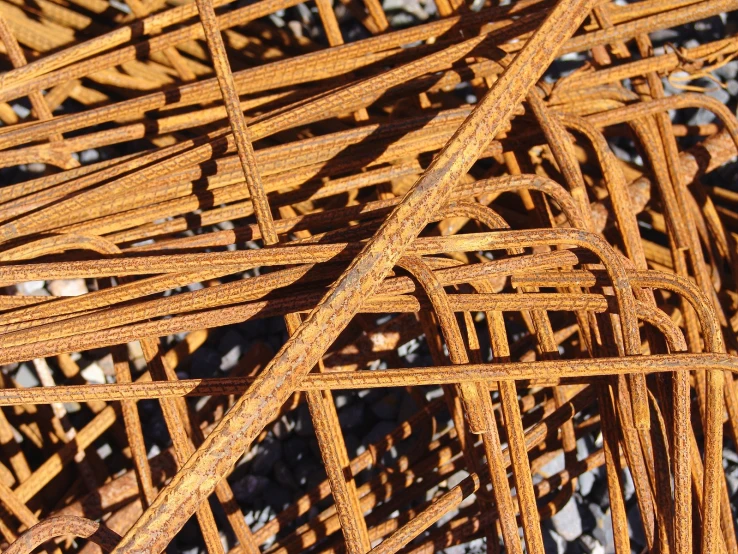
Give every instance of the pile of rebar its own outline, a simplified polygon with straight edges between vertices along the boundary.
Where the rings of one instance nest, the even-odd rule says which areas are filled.
[[[648,553],[738,553],[735,524],[723,464],[723,446],[738,444],[738,193],[707,177],[737,156],[738,122],[729,108],[694,84],[738,56],[737,36],[688,46],[652,43],[652,34],[737,10],[738,0],[644,0],[634,3],[582,0],[518,0],[508,3],[435,0],[436,16],[404,28],[392,27],[379,0],[314,0],[321,27],[312,38],[296,18],[279,28],[269,16],[294,13],[298,0],[124,0],[0,0],[0,168],[0,473],[0,533],[4,552],[160,553],[192,518],[208,554],[429,553],[483,538],[489,553],[543,554],[542,526],[576,495],[580,475],[599,470],[606,480],[612,533],[608,551],[631,553],[625,482],[631,480]],[[308,491],[290,491],[290,503],[263,522],[247,521],[232,476],[282,423],[306,404],[326,477]],[[396,428],[358,453],[347,446],[334,395],[343,390],[399,389],[412,397],[415,408]],[[256,326],[283,319],[288,337],[274,348],[255,340],[230,367],[195,377],[185,369],[209,338],[246,322]],[[152,452],[139,407],[153,400],[160,406],[170,443]],[[698,109],[714,113],[713,124],[674,124],[675,112]],[[25,361],[41,386],[25,388],[14,372]],[[96,385],[84,373],[90,362],[106,371]],[[550,475],[540,468],[559,455],[564,468]],[[357,22],[359,39],[345,40],[346,21]],[[428,353],[414,362],[405,353],[409,343]],[[29,283],[39,282],[56,293],[30,294]],[[576,445],[585,438],[597,447],[582,457]]]

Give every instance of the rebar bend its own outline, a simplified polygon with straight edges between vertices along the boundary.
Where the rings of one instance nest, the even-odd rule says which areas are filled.
[[[24,533],[5,550],[4,554],[29,554],[38,547],[48,541],[57,537],[69,535],[90,540],[107,552],[112,551],[121,539],[119,535],[110,529],[98,523],[85,518],[74,516],[54,516],[46,519],[33,526]]]
[[[50,254],[62,252],[66,250],[87,250],[107,255],[118,255],[122,252],[116,245],[103,237],[85,234],[70,233],[68,234],[55,234],[0,252],[0,262],[27,260]]]

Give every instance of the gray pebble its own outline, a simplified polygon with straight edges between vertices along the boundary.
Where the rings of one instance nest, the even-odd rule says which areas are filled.
[[[564,453],[560,451],[560,453],[547,462],[545,465],[540,468],[539,473],[545,477],[549,477],[558,473],[565,468],[565,460]]]
[[[714,89],[707,91],[707,95],[712,97],[724,104],[728,103],[730,99],[729,93],[723,88],[715,87]]]
[[[287,463],[293,466],[298,465],[305,456],[308,445],[307,441],[302,436],[292,436],[284,442],[283,449],[284,458]]]
[[[671,42],[678,38],[679,34],[677,30],[673,29],[660,29],[662,30],[657,30],[650,34],[650,37],[653,43],[657,44],[665,42]]]
[[[731,474],[727,474],[726,477],[727,484],[730,498],[733,498],[738,490],[738,476]]]
[[[735,80],[738,75],[738,61],[734,60],[715,70],[714,71],[715,75],[725,81]]]
[[[41,385],[35,373],[27,363],[22,363],[16,373],[15,378],[16,382],[22,387],[26,388],[35,387]]]
[[[205,378],[214,376],[220,367],[221,361],[221,355],[215,350],[206,346],[202,346],[193,353],[191,360],[191,364],[190,375],[194,378]]]
[[[479,538],[466,543],[445,548],[443,551],[446,554],[483,554],[487,552],[485,539]]]
[[[244,512],[244,518],[246,522],[250,527],[253,526],[256,521],[256,516],[254,511],[249,510]]]
[[[397,422],[403,422],[409,419],[418,411],[418,407],[414,399],[408,393],[403,393],[399,411],[397,417]]]
[[[245,350],[246,342],[243,336],[234,329],[229,329],[219,342],[218,351],[222,358],[220,362],[220,370],[227,371],[231,369],[235,366]]]
[[[271,14],[270,13],[269,18],[275,26],[279,28],[284,27],[285,24],[283,19],[275,14]]]
[[[387,435],[391,433],[395,429],[396,425],[390,422],[386,421],[379,421],[364,438],[363,443],[368,445],[369,444],[373,444],[380,441]]]
[[[294,475],[297,482],[303,489],[307,489],[312,481],[311,476],[321,473],[324,479],[324,471],[322,467],[311,454],[307,457],[305,457],[304,461],[294,469]]]
[[[78,278],[80,279],[60,280],[53,280],[48,283],[47,288],[52,295],[57,296],[79,296],[87,293],[88,290],[84,279]]]
[[[26,117],[30,114],[30,110],[26,107],[21,104],[13,104],[12,107],[14,112],[22,119]]]
[[[310,473],[307,477],[306,488],[308,490],[312,490],[319,486],[322,482],[326,480],[326,475],[323,466],[319,466],[319,471],[314,471]]]
[[[355,398],[354,401],[343,408],[338,413],[338,418],[342,429],[352,429],[358,427],[365,421],[364,414],[364,403]]]
[[[273,510],[270,506],[266,506],[257,514],[257,523],[262,524],[262,525],[268,522],[275,514]]]
[[[354,399],[354,394],[350,392],[339,392],[333,394],[335,405],[337,410],[341,409],[350,403]]]
[[[291,496],[285,488],[274,483],[270,483],[264,490],[262,495],[270,509],[271,507],[274,512],[278,512],[282,510],[291,503]],[[264,522],[271,518],[271,514]]]
[[[161,447],[168,446],[171,441],[168,429],[166,423],[161,415],[157,415],[157,417],[152,417],[150,421],[147,422],[144,428],[149,438]]]
[[[67,402],[63,403],[63,405],[67,413],[75,413],[80,411],[81,410],[81,406],[79,403],[75,402]]]
[[[356,456],[361,445],[361,441],[359,440],[357,436],[351,433],[344,433],[344,441],[345,445],[349,458]]]
[[[278,421],[276,421],[272,427],[272,431],[275,437],[280,440],[285,440],[291,433],[295,426],[294,422],[285,415],[281,417]]]
[[[94,163],[94,162],[98,161],[100,157],[98,151],[93,149],[88,149],[90,150],[85,150],[80,153],[80,161],[84,164]]]
[[[588,496],[591,492],[596,482],[597,478],[595,470],[593,470],[580,475],[577,480],[578,488],[579,493],[583,496]]]
[[[601,543],[594,538],[588,535],[583,535],[577,539],[574,544],[574,548],[569,547],[571,551],[583,554],[605,554],[605,548]]]
[[[387,420],[396,420],[400,410],[401,402],[399,393],[393,391],[392,393],[387,394],[372,404],[371,408],[372,412],[377,418]]]
[[[565,554],[567,547],[567,541],[552,529],[548,528],[548,526],[543,526],[542,531],[542,537],[546,554]]]
[[[40,281],[31,281],[19,283],[15,285],[16,288],[21,295],[42,295],[46,294],[44,290],[45,281],[38,280]]]
[[[280,460],[275,463],[274,470],[274,477],[277,482],[278,483],[290,489],[295,490],[299,489],[297,482],[288,465]]]
[[[256,496],[260,494],[270,484],[270,480],[267,478],[262,476],[249,474],[231,484],[234,496],[239,503],[252,504]]]
[[[452,475],[447,481],[447,485],[448,489],[451,489],[458,485],[459,483],[469,476],[469,472],[465,470],[460,470]]]
[[[612,525],[612,521],[609,510],[603,512],[597,504],[592,503],[588,506],[597,523],[597,525],[591,534],[598,542],[604,546],[605,554],[615,554],[614,545],[614,537]]]
[[[283,450],[282,442],[268,438],[258,445],[258,450],[251,463],[251,472],[256,475],[267,475],[273,470],[275,463],[282,458]]]
[[[583,496],[588,496],[591,492],[599,475],[598,470],[595,470],[584,473],[578,477],[578,491]],[[577,441],[577,455],[578,459],[583,460],[595,450],[594,444],[591,444],[591,440],[588,441],[588,437],[585,437]]]
[[[379,421],[364,438],[363,444],[368,445],[373,444],[381,440],[395,429],[396,425],[388,421]],[[397,458],[398,454],[397,446],[392,446],[389,450],[382,455],[381,462],[387,465],[391,465],[392,461]]]
[[[552,524],[556,532],[567,541],[573,541],[579,537],[583,533],[582,521],[576,501],[573,496],[562,509],[551,518]]]
[[[113,360],[112,355],[108,354],[108,355],[102,357],[96,362],[102,369],[105,376],[115,378],[115,369]]]
[[[629,470],[625,469],[622,475],[623,491],[623,495],[626,502],[632,498],[635,493],[635,489],[631,474],[630,474]]]
[[[313,16],[309,8],[304,4],[298,4],[297,9],[299,13],[303,24],[307,26],[311,24],[313,20]]]
[[[104,371],[96,362],[92,362],[79,373],[88,383],[93,384],[105,384],[106,380]]]
[[[251,340],[264,337],[266,335],[266,331],[265,326],[263,321],[255,320],[250,320],[244,322],[238,326],[240,332],[246,339]]]
[[[294,430],[300,437],[310,437],[314,436],[314,428],[307,403],[302,403],[297,410],[297,418]]]
[[[704,84],[701,80],[695,82],[692,84],[698,84],[708,87],[706,94],[714,98],[723,104],[727,104],[730,99],[730,94],[725,90],[716,86],[707,80]],[[715,120],[715,115],[710,111],[701,108],[689,119],[688,124],[693,125],[700,125],[710,123]]]
[[[728,448],[724,448],[723,451],[723,459],[729,462],[732,462],[733,465],[738,464],[738,454],[737,454],[732,450]]]
[[[728,93],[733,97],[738,96],[738,82],[734,79],[732,79],[726,82]]]
[[[183,550],[191,548],[191,545],[197,543],[200,536],[199,528],[195,518],[191,518],[183,527],[177,535],[177,542]]]

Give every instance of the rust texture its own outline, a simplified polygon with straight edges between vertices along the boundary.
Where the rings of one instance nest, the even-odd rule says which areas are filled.
[[[729,108],[697,85],[738,56],[738,37],[724,36],[687,47],[654,46],[653,34],[738,10],[738,0],[645,0],[628,4],[603,0],[435,1],[435,16],[405,27],[394,25],[379,1],[207,0],[0,0],[0,359],[0,550],[9,553],[158,553],[172,550],[178,537],[193,533],[208,554],[431,553],[484,538],[488,553],[543,554],[545,525],[576,495],[581,475],[600,471],[606,484],[612,551],[631,553],[633,513],[642,527],[646,553],[738,554],[735,520],[723,463],[723,446],[738,443],[738,194],[708,178],[738,155],[738,120]],[[251,460],[296,421],[309,427],[300,440],[323,462],[307,489],[283,478],[284,505],[256,522],[244,512],[243,481]],[[411,401],[398,421],[357,450],[342,416],[348,390],[377,396],[401,393]],[[226,367],[206,356],[230,329],[284,328],[277,345],[257,333]],[[159,413],[167,443],[151,450],[145,412]],[[673,113],[697,109],[714,114],[714,124],[674,124]],[[298,21],[275,25],[287,13],[311,14],[318,34],[306,37]],[[358,38],[345,30],[348,17],[361,28]],[[37,387],[21,382],[18,367],[31,374]],[[563,460],[554,475],[543,470],[555,458]],[[576,62],[561,75],[561,59]],[[626,474],[635,492],[626,500]],[[625,160],[622,144],[638,155]],[[583,456],[580,440],[594,446]]]

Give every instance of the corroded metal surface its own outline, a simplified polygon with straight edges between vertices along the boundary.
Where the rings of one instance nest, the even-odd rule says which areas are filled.
[[[544,553],[542,524],[570,501],[582,473],[605,468],[614,551],[631,552],[622,472],[630,472],[648,553],[738,553],[722,458],[726,440],[738,445],[738,301],[738,194],[702,179],[737,156],[738,122],[729,108],[689,84],[738,56],[738,38],[726,37],[685,48],[654,47],[648,34],[738,9],[736,0],[649,0],[627,5],[589,0],[523,0],[505,5],[437,1],[438,18],[394,30],[378,1],[315,2],[325,44],[258,20],[298,5],[292,0],[166,2],[131,0],[120,6],[97,0],[1,0],[0,42],[6,61],[0,82],[0,168],[45,164],[38,178],[0,186],[0,364],[32,362],[40,387],[24,388],[5,372],[0,395],[0,531],[6,552],[163,552],[194,515],[207,553],[427,553],[483,537],[489,552]],[[305,402],[327,478],[266,521],[249,526],[230,479],[235,466]],[[352,458],[333,396],[340,390],[399,388],[411,395],[417,408],[397,428]],[[226,325],[283,319],[288,337],[277,351],[258,339],[226,375],[184,379],[180,369]],[[172,445],[155,455],[148,451],[137,401],[157,401]],[[85,280],[83,294],[71,297],[24,295],[24,282]],[[673,124],[669,113],[692,108],[713,112],[718,123],[695,126]],[[79,355],[107,361],[107,384],[91,384],[82,377]],[[339,8],[362,23],[365,37],[348,43],[336,13]],[[400,350],[412,341],[426,345],[428,362],[413,366]],[[555,59],[584,52],[590,60],[561,77]],[[115,464],[101,460],[94,445],[115,444]],[[559,455],[564,468],[551,476],[540,469]],[[597,447],[585,456],[578,454],[577,441],[586,438]],[[19,116],[10,106],[27,97],[31,110]],[[639,153],[634,162],[623,158],[615,142]],[[96,152],[100,159],[80,162],[82,152]],[[81,403],[83,418],[67,411]]]

